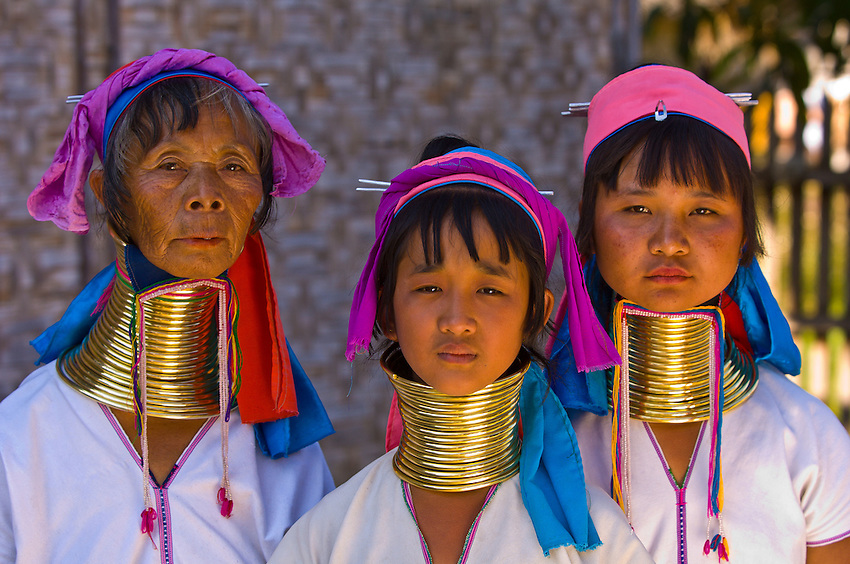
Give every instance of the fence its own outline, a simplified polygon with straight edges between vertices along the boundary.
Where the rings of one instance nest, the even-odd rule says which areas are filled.
[[[849,99],[825,88],[816,96],[807,96],[805,107],[798,105],[791,94],[785,91],[760,95],[760,104],[750,114],[753,166],[760,205],[768,221],[763,222],[768,249],[766,267],[781,306],[788,316],[804,360],[799,383],[828,404],[849,429],[850,421],[850,274],[848,229],[850,223],[850,164],[848,137],[850,126]]]

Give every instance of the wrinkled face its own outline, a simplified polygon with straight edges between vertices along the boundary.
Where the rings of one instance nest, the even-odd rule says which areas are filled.
[[[657,186],[647,187],[638,185],[636,178],[640,154],[639,150],[627,158],[618,179],[616,192],[600,187],[594,214],[594,250],[601,275],[615,292],[645,308],[661,312],[674,312],[698,306],[717,296],[731,281],[737,269],[742,247],[745,241],[741,206],[730,190],[724,195],[713,194],[708,187],[678,185],[664,178]]]
[[[218,276],[233,264],[241,252],[254,213],[262,201],[263,190],[255,143],[244,123],[232,121],[224,112],[202,108],[195,128],[170,133],[131,166],[128,174],[127,185],[130,195],[130,208],[127,212],[131,240],[153,264],[175,276],[185,278],[208,278]]]
[[[420,379],[440,392],[451,395],[467,395],[479,390],[498,379],[516,358],[523,341],[523,325],[529,305],[529,280],[527,268],[513,257],[507,264],[500,263],[498,242],[485,219],[477,214],[473,219],[474,236],[480,261],[473,261],[461,236],[449,222],[444,222],[441,234],[442,260],[440,264],[427,264],[418,233],[410,238],[406,252],[398,267],[398,278],[393,298],[394,324],[386,336],[398,341],[405,359]]]

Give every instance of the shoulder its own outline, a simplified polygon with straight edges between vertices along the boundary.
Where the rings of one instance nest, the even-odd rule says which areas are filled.
[[[742,406],[758,414],[760,418],[770,415],[781,420],[787,428],[803,432],[807,431],[821,435],[825,432],[832,433],[847,434],[843,427],[833,413],[821,400],[804,390],[795,382],[768,363],[759,363],[759,383],[752,397]]]
[[[806,540],[813,544],[848,534],[850,530],[850,474],[845,470],[850,463],[850,435],[830,409],[821,401],[805,391],[770,364],[762,363],[759,367],[759,386],[754,394],[741,408],[741,422],[751,429],[745,433],[751,439],[744,445],[750,450],[761,449],[766,457],[769,453],[760,447],[759,443],[767,442],[784,451],[781,458],[773,454],[775,462],[781,464],[790,482],[806,522]]]
[[[589,561],[608,562],[614,561],[636,563],[652,563],[652,559],[628,522],[622,510],[607,493],[597,486],[588,486],[587,491],[589,509],[593,523],[602,542],[602,546],[590,551],[581,553],[583,560]]]
[[[387,514],[386,505],[396,496],[401,501],[401,481],[395,476],[392,466],[393,450],[367,466],[350,479],[323,498],[320,502],[297,521],[288,531],[269,562],[328,562],[339,544],[348,542],[349,537],[371,538],[370,525],[378,516]]]
[[[59,378],[55,361],[37,368],[27,376],[24,379],[13,392],[8,395],[0,404],[0,412],[7,412],[11,410],[18,409],[23,405],[27,404],[32,398],[37,396],[43,391],[52,387],[53,383]]]
[[[0,416],[5,422],[2,427],[5,431],[14,433],[18,428],[48,413],[58,412],[63,404],[67,404],[67,400],[63,399],[66,391],[78,396],[81,401],[90,401],[69,389],[64,389],[54,361],[38,368],[27,376],[16,389],[0,403]]]

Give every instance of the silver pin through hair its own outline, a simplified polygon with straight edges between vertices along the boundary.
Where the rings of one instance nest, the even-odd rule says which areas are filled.
[[[391,182],[366,179],[358,179],[358,183],[359,182],[372,185],[367,187],[359,186],[355,189],[358,191],[384,192],[391,184]]]
[[[391,184],[391,182],[366,179],[358,179],[358,182],[366,184],[370,184],[373,186],[358,186],[355,191],[376,192],[384,192]],[[553,195],[554,191],[538,191],[539,194],[549,196]]]
[[[588,111],[590,104],[589,102],[576,102],[568,104],[568,110],[560,112],[562,116],[575,117],[583,117],[587,116]],[[725,95],[741,107],[746,107],[758,105],[758,100],[753,100],[752,93],[746,92],[740,92],[738,93],[726,93]]]

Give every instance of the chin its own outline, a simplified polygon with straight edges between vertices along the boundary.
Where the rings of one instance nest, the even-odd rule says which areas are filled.
[[[168,268],[163,269],[173,276],[186,279],[211,279],[219,276],[227,270],[230,265],[226,266],[213,265],[201,267],[197,265],[185,266],[179,266],[175,265]]]

